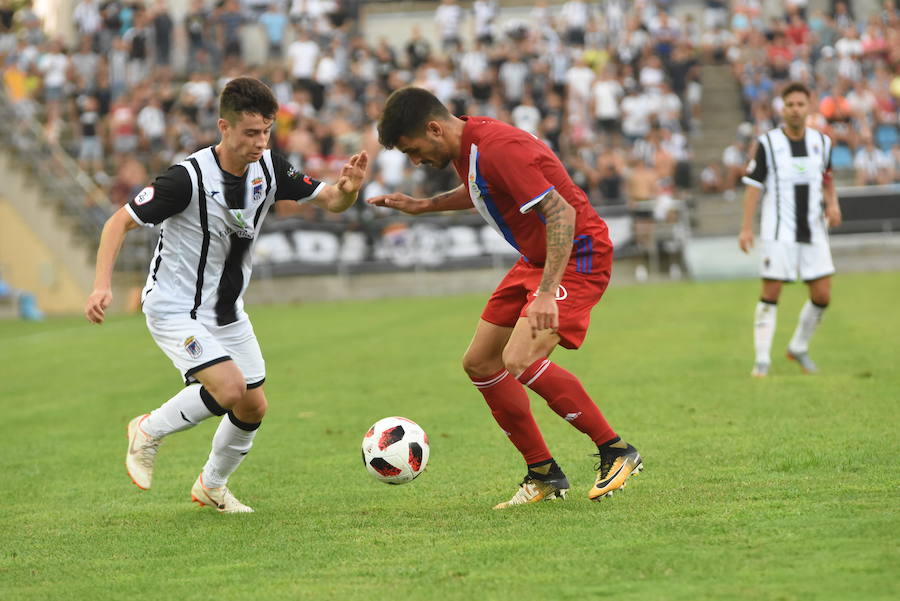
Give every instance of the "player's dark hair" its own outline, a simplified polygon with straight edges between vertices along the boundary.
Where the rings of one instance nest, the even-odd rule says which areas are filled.
[[[448,120],[452,116],[448,110],[435,96],[425,89],[414,87],[405,87],[395,91],[388,97],[377,125],[380,144],[389,149],[394,147],[401,136],[413,137],[423,133],[428,122],[434,120]]]
[[[242,113],[258,114],[267,119],[273,119],[278,109],[278,103],[269,87],[258,79],[247,77],[239,77],[230,81],[225,87],[221,94],[220,103],[220,117],[232,123],[236,123]]]
[[[811,98],[811,93],[809,89],[805,84],[798,82],[791,82],[782,90],[781,95],[782,100],[788,96],[788,95],[796,92],[803,93],[807,98]]]

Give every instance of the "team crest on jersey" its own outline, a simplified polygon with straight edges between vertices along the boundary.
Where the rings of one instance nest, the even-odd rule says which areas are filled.
[[[193,359],[199,358],[202,354],[202,347],[199,342],[195,337],[191,336],[184,341],[183,345],[185,349],[189,356]]]
[[[147,186],[139,193],[135,196],[134,201],[135,205],[140,206],[146,204],[152,200],[154,196],[155,192],[153,186]]]
[[[287,176],[292,179],[299,179],[300,175],[293,166],[290,166],[287,172]]]
[[[262,198],[263,184],[263,178],[256,178],[252,180],[252,192],[254,201],[258,201]]]

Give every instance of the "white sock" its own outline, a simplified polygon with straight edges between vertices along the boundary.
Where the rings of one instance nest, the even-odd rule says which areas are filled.
[[[769,364],[772,342],[776,328],[777,308],[777,304],[759,301],[756,307],[754,325],[754,339],[756,355],[755,363],[760,363]]]
[[[221,415],[225,413],[204,388],[201,394],[202,385],[194,384],[184,388],[158,408],[152,411],[150,415],[141,423],[141,429],[148,435],[159,438],[194,427],[200,422],[217,414]],[[218,411],[222,413],[214,413],[210,407]]]
[[[206,488],[217,488],[225,485],[229,477],[238,467],[252,446],[256,431],[260,424],[249,424],[241,422],[229,412],[221,421],[214,436],[212,444],[212,450],[203,469],[203,483]]]
[[[821,321],[826,307],[821,307],[815,304],[811,300],[807,300],[801,310],[797,327],[790,342],[788,347],[792,352],[799,353],[804,353],[808,352],[809,343],[818,325]]]

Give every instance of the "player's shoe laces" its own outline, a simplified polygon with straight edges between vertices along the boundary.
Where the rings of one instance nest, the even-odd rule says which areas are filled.
[[[764,378],[768,375],[769,369],[769,363],[756,362],[751,372],[752,377],[760,378]]]
[[[496,505],[493,509],[504,509],[514,506],[560,499],[565,499],[569,488],[569,482],[565,477],[546,480],[542,480],[526,475],[519,488],[510,500]]]
[[[818,372],[818,368],[814,362],[812,361],[807,352],[795,352],[788,348],[786,352],[786,357],[790,360],[798,363],[804,373],[810,374]]]
[[[588,495],[591,500],[598,500],[604,497],[611,497],[614,491],[625,487],[628,477],[638,473],[644,468],[641,456],[633,446],[620,440],[614,444],[623,446],[603,446],[599,453],[593,456],[599,458],[599,462],[595,467],[597,474],[596,480]]]
[[[136,486],[143,490],[148,490],[151,486],[154,464],[159,447],[163,439],[153,437],[147,434],[140,428],[140,424],[150,415],[145,414],[132,418],[127,427],[127,436],[129,444],[126,456],[126,467],[129,475]]]
[[[255,511],[252,508],[238,501],[226,486],[215,488],[206,488],[202,482],[202,472],[192,487],[191,494],[192,501],[197,503],[201,506],[208,505],[215,508],[221,513],[251,513]]]

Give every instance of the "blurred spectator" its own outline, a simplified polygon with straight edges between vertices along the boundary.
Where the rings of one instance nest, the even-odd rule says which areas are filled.
[[[80,0],[75,6],[72,16],[74,22],[77,30],[82,39],[88,39],[93,45],[102,27],[102,19],[97,0]]]
[[[742,137],[737,140],[725,149],[723,153],[722,161],[724,169],[723,188],[727,200],[733,200],[737,185],[744,173],[745,162],[749,152],[747,140]]]
[[[208,33],[206,30],[207,24],[210,18],[210,14],[206,9],[204,0],[192,0],[190,11],[184,16],[184,27],[187,34],[188,46],[188,62],[194,65],[199,53],[208,53]]]
[[[435,12],[435,20],[442,46],[442,50],[446,53],[457,48],[460,43],[460,30],[463,17],[464,16],[463,9],[458,5],[456,0],[442,0]]]
[[[280,59],[283,54],[284,35],[289,22],[287,16],[278,2],[270,2],[258,18],[260,23],[264,28],[268,42],[268,59]]]
[[[101,116],[99,112],[99,102],[95,96],[85,96],[78,102],[80,111],[78,119],[80,140],[78,156],[79,163],[82,169],[96,176],[103,171],[103,163],[104,157],[103,146],[99,131]]]
[[[865,137],[861,146],[854,157],[855,181],[856,185],[879,185],[891,183],[894,179],[894,161],[890,155],[875,146],[871,137]]]
[[[246,21],[245,17],[237,0],[225,0],[217,16],[217,29],[218,45],[224,60],[240,57],[242,52],[240,34],[241,29]]]
[[[168,5],[167,0],[156,0],[152,21],[153,37],[155,49],[156,64],[165,67],[169,67],[171,60],[171,50],[173,43],[173,37],[174,23],[168,12]]]

